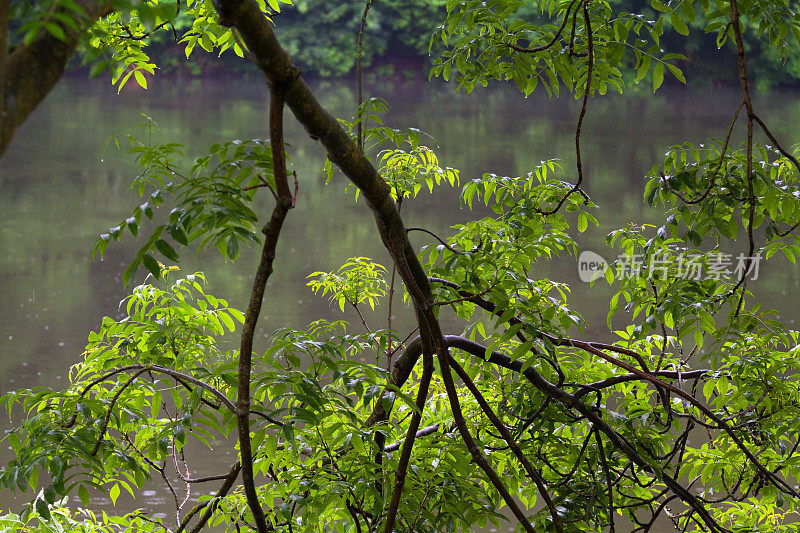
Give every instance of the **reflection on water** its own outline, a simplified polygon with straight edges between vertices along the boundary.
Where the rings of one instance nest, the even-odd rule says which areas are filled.
[[[0,384],[0,393],[23,385],[63,386],[70,365],[79,358],[88,333],[104,315],[116,315],[124,293],[120,281],[125,262],[132,257],[137,245],[130,237],[110,247],[104,261],[89,261],[89,247],[101,230],[118,224],[138,202],[128,185],[136,170],[134,160],[105,145],[109,135],[134,130],[144,112],[159,124],[158,140],[185,142],[188,155],[196,155],[213,142],[266,136],[266,90],[259,83],[205,80],[182,86],[161,79],[150,92],[128,91],[118,96],[106,82],[69,81],[61,84],[20,130],[0,165]],[[437,142],[442,163],[461,169],[463,181],[490,171],[518,176],[543,159],[562,157],[567,179],[571,177],[577,104],[568,100],[550,101],[541,97],[523,98],[513,91],[497,90],[457,95],[450,87],[409,83],[393,87],[370,87],[369,95],[387,97],[393,109],[385,122],[396,127],[414,126],[430,133]],[[646,210],[641,200],[644,174],[662,156],[667,146],[688,140],[698,143],[722,136],[739,101],[735,90],[710,89],[594,100],[585,121],[584,158],[589,193],[600,206],[601,229],[588,232],[583,239],[586,248],[601,251],[605,233],[630,221],[657,220],[658,213]],[[278,251],[275,272],[269,284],[259,336],[279,327],[302,327],[318,317],[339,318],[339,314],[306,288],[306,275],[316,270],[332,270],[349,256],[369,256],[385,262],[386,255],[366,206],[345,193],[341,177],[326,187],[318,172],[325,154],[291,121],[287,121],[292,163],[301,183],[296,210],[290,213]],[[201,268],[207,273],[211,292],[244,309],[258,250],[248,250],[236,264],[225,264],[214,251],[185,257],[183,272]],[[573,258],[541,266],[541,274],[572,284],[572,304],[590,323],[586,335],[606,337],[607,292],[598,284],[595,290],[580,282]],[[449,225],[465,220],[469,214],[459,209],[457,191],[443,191],[434,198],[426,196],[406,203],[403,207],[408,226],[423,226],[446,236]],[[767,265],[757,286],[790,325],[799,314],[800,275],[791,265],[777,261]],[[800,120],[800,94],[764,95],[757,105],[779,139],[794,135]],[[335,81],[318,85],[316,94],[335,115],[350,116],[355,102],[351,88]],[[199,462],[216,471],[228,467],[230,451],[203,453]],[[162,495],[149,488],[143,494],[147,507],[157,513],[169,508]],[[409,316],[398,316],[399,331],[410,326]],[[94,501],[99,507],[110,504],[99,493]],[[417,245],[430,243],[420,233],[414,236]],[[0,509],[9,506],[8,495],[2,493]]]

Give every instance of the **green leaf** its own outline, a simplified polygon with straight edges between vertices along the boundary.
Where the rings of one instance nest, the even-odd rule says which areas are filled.
[[[668,68],[675,78],[684,84],[686,84],[686,80],[684,75],[680,68],[673,64],[667,63]]]
[[[140,86],[145,89],[147,89],[147,81],[142,71],[138,69],[134,71],[134,76],[139,86]]]
[[[43,25],[47,31],[49,33],[58,39],[62,41],[66,41],[66,35],[64,31],[57,23],[51,22],[44,22]]]
[[[89,492],[85,485],[81,484],[78,488],[78,494],[81,501],[84,506],[88,506],[90,502],[90,497]]]
[[[53,504],[57,500],[57,496],[58,496],[56,491],[51,483],[46,486],[43,491],[44,498],[49,504]]]
[[[28,480],[28,484],[32,489],[36,490],[38,486],[38,482],[39,470],[35,467],[31,472],[30,476]]]
[[[221,312],[217,315],[221,321],[225,324],[231,332],[235,331],[235,324],[232,318],[226,312]]]
[[[680,34],[685,36],[689,34],[688,26],[683,18],[679,12],[675,11],[671,15],[671,21],[674,28]]]
[[[135,274],[140,264],[141,260],[137,258],[132,261],[126,268],[123,273],[123,286],[127,287]]]
[[[663,12],[665,13],[670,11],[670,7],[665,4],[659,0],[651,0],[650,4],[651,4],[652,8],[658,11]]]
[[[90,70],[89,77],[96,77],[104,72],[108,69],[108,62],[104,60],[96,61],[92,66]]]
[[[157,260],[149,254],[143,254],[142,261],[146,269],[153,275],[155,279],[160,279],[161,268]]]
[[[586,213],[582,211],[579,213],[578,220],[578,230],[582,233],[586,231],[588,227],[588,217]]]
[[[35,505],[37,513],[45,520],[51,520],[51,515],[48,504],[40,497],[35,500]]]
[[[135,217],[131,217],[127,219],[126,220],[126,225],[131,233],[135,236],[139,235],[138,234],[138,222]]]
[[[236,260],[239,256],[239,248],[238,239],[232,234],[228,239],[226,249],[227,257],[232,260]]]
[[[653,69],[653,92],[657,91],[662,84],[664,79],[664,62],[657,62]]]
[[[111,488],[109,492],[109,497],[111,500],[113,505],[115,506],[118,498],[120,494],[120,489],[119,484],[114,484]]]
[[[640,81],[645,78],[650,68],[651,62],[651,57],[648,55],[642,55],[637,70],[635,81]]]
[[[172,261],[177,262],[179,261],[179,255],[168,242],[162,239],[158,239],[155,244],[156,249],[163,255]]]
[[[169,234],[175,241],[184,246],[188,246],[188,239],[184,231],[179,227],[175,225],[169,224],[166,229]]]

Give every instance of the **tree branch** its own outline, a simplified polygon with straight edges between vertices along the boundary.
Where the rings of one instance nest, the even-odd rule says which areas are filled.
[[[429,350],[423,353],[423,372],[420,382],[415,403],[416,409],[413,414],[403,442],[400,458],[395,473],[395,479],[392,493],[386,516],[385,527],[385,533],[392,533],[405,481],[408,466],[424,408],[434,368],[433,357]]]
[[[572,8],[577,0],[572,0],[568,6],[561,25],[551,40],[547,43],[538,47],[522,47],[512,44],[507,44],[507,46],[513,50],[518,52],[531,54],[540,52],[548,49],[552,47],[558,39],[567,25]]]
[[[2,75],[4,79],[4,86],[0,86],[0,90],[4,95],[0,112],[0,157],[2,157],[16,130],[49,93],[62,76],[67,62],[74,52],[81,36],[96,20],[112,12],[112,2],[108,0],[76,0],[77,5],[84,10],[85,16],[77,20],[77,30],[65,24],[60,25],[65,35],[65,40],[61,41],[43,28],[30,44],[17,47],[11,54],[6,57]],[[76,17],[73,11],[64,11],[65,16]]]
[[[362,85],[362,49],[364,32],[366,25],[368,13],[372,5],[374,0],[368,0],[365,5],[361,20],[357,42],[357,57],[356,59],[357,79],[357,143],[359,151],[363,151],[363,142],[362,131],[363,113],[361,107],[363,102]]]
[[[114,405],[126,388],[132,384],[138,376],[147,371],[144,369],[140,369],[129,378],[119,389],[112,398],[109,404],[102,424],[98,436],[96,443],[93,449],[90,453],[91,456],[95,456],[99,450],[108,427],[113,410]]]
[[[490,363],[521,373],[532,385],[569,409],[573,409],[577,411],[590,422],[596,429],[603,432],[612,444],[622,452],[640,468],[654,476],[656,475],[652,467],[623,436],[616,432],[601,416],[594,408],[582,402],[576,396],[557,387],[542,376],[531,367],[522,370],[523,363],[498,352],[491,352],[489,358],[485,358],[486,348],[479,344],[462,337],[448,336],[447,341],[450,346],[463,350]],[[662,482],[675,494],[688,505],[696,511],[711,532],[716,532],[728,531],[717,523],[699,499],[668,474],[661,472]]]
[[[202,502],[191,509],[183,519],[175,533],[182,533],[188,526],[194,516],[204,509],[206,510],[196,525],[190,531],[190,533],[198,533],[203,529],[217,507],[219,500],[227,494],[233,486],[241,470],[241,463],[238,461],[231,466],[224,482],[215,494],[213,499]]]
[[[554,527],[559,533],[563,531],[562,523],[552,499],[549,494],[541,475],[532,465],[525,456],[516,441],[507,428],[498,417],[469,376],[455,359],[451,357],[450,362],[453,369],[477,401],[484,413],[501,435],[524,468],[529,477],[536,485],[547,506],[553,520]]]
[[[237,422],[242,470],[242,480],[248,504],[252,512],[257,530],[262,533],[269,529],[256,490],[254,478],[253,461],[250,437],[250,379],[252,367],[252,357],[253,341],[256,326],[261,309],[267,281],[272,273],[277,244],[285,217],[292,206],[292,197],[287,180],[283,135],[283,116],[284,96],[279,87],[272,86],[270,98],[270,141],[272,152],[276,193],[278,197],[269,222],[264,229],[265,237],[261,258],[255,277],[242,331],[238,369],[237,411]]]
[[[583,4],[583,15],[587,36],[588,58],[587,76],[584,94],[580,113],[576,128],[575,139],[576,165],[578,177],[572,188],[565,194],[554,208],[548,211],[538,210],[541,214],[546,216],[557,212],[571,195],[576,192],[581,190],[580,187],[583,181],[583,170],[581,152],[581,137],[583,121],[585,116],[592,86],[592,80],[594,65],[594,46],[592,28],[587,5],[588,2]],[[588,197],[586,201],[588,204]]]

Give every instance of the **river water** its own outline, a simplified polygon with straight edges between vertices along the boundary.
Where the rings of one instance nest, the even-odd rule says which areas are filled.
[[[105,144],[109,135],[131,132],[148,115],[159,124],[158,140],[186,143],[188,155],[198,155],[213,142],[266,136],[267,93],[262,82],[256,80],[155,80],[147,92],[131,86],[119,94],[105,81],[63,81],[19,130],[0,166],[0,394],[21,386],[64,386],[68,368],[79,359],[88,334],[104,315],[116,316],[122,298],[121,273],[138,246],[130,237],[110,247],[104,261],[91,261],[88,252],[97,235],[122,221],[139,202],[129,185],[137,170],[132,158]],[[519,176],[543,159],[561,158],[569,179],[574,165],[574,128],[579,106],[572,99],[550,100],[535,95],[526,100],[512,90],[497,89],[459,95],[451,86],[399,81],[368,86],[367,95],[385,97],[391,105],[386,124],[397,127],[414,126],[433,135],[441,162],[461,170],[462,182],[487,172]],[[583,156],[588,192],[599,206],[600,229],[591,229],[582,239],[585,248],[599,251],[607,231],[634,221],[658,221],[661,213],[648,209],[642,201],[643,176],[670,145],[686,141],[698,143],[722,137],[739,101],[735,89],[711,87],[697,90],[665,89],[657,95],[600,98],[591,103],[584,128]],[[260,325],[260,337],[279,327],[301,327],[318,318],[340,319],[341,314],[305,287],[308,273],[336,269],[347,256],[369,256],[386,263],[386,255],[364,202],[354,203],[340,175],[327,186],[317,170],[324,164],[324,152],[288,117],[286,138],[299,182],[297,209],[291,212],[282,238]],[[259,251],[245,250],[237,264],[226,263],[213,251],[187,255],[181,267],[186,273],[202,268],[209,280],[209,291],[244,309]],[[541,265],[541,274],[572,284],[572,304],[589,322],[584,336],[606,338],[607,289],[580,283],[574,258]],[[800,274],[792,264],[781,260],[766,264],[755,287],[791,326],[800,316]],[[446,235],[450,225],[466,220],[469,214],[458,206],[458,191],[441,189],[435,196],[424,195],[403,205],[406,222]],[[758,94],[756,106],[779,139],[799,140],[800,92]],[[351,82],[320,82],[314,88],[322,103],[338,116],[352,116],[355,100]],[[149,489],[136,504],[161,513],[164,500]],[[217,471],[231,460],[223,452],[202,460]],[[14,504],[5,492],[0,495],[0,511]],[[420,246],[431,241],[417,233],[413,241]],[[94,500],[98,506],[109,504],[100,494]],[[397,323],[401,329],[411,322],[400,316]]]

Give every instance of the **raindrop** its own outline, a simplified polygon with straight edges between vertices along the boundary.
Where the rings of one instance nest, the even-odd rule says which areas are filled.
[[[60,342],[59,341],[58,346],[62,347],[64,346],[64,342]]]

